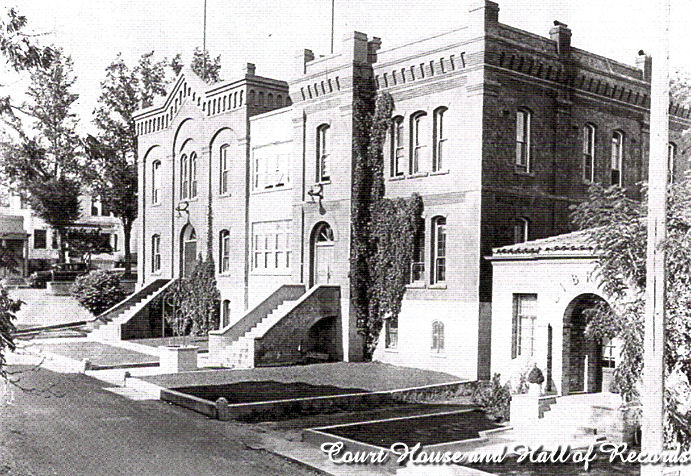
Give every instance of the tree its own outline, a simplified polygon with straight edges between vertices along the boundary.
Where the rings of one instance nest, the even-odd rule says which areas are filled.
[[[212,60],[208,51],[203,51],[200,47],[195,48],[190,66],[193,72],[199,76],[204,81],[208,84],[212,84],[220,81],[221,61],[220,55]],[[183,67],[183,62],[180,53],[173,57],[169,64],[175,75],[179,74]]]
[[[98,137],[89,136],[85,142],[89,166],[82,169],[82,175],[87,183],[91,183],[91,192],[122,222],[124,235],[125,273],[131,273],[131,256],[130,247],[132,226],[137,214],[137,137],[133,116],[139,108],[153,104],[154,98],[165,94],[165,74],[166,60],[153,62],[153,51],[141,56],[136,68],[130,69],[119,54],[106,69],[106,78],[101,84],[102,91],[98,101],[98,106],[94,113],[94,122],[99,131]]]
[[[621,361],[615,371],[615,384],[626,402],[638,402],[640,381],[643,364],[643,318],[645,305],[646,261],[647,197],[641,202],[628,198],[623,189],[616,187],[605,188],[594,184],[590,189],[588,199],[573,208],[572,218],[580,229],[590,230],[588,234],[598,258],[596,272],[604,291],[613,298],[609,306],[601,304],[587,312],[588,318],[587,334],[598,339],[617,337],[622,341]],[[667,375],[665,436],[668,443],[677,442],[687,449],[691,443],[691,330],[691,181],[687,180],[669,185],[667,214],[668,236],[665,243],[667,275],[666,330],[667,334],[665,370]]]
[[[7,376],[5,369],[5,358],[4,354],[5,350],[14,351],[15,347],[13,339],[13,333],[17,330],[12,322],[15,318],[15,314],[19,309],[21,305],[21,301],[11,299],[8,295],[7,291],[4,286],[0,285],[0,377],[6,380]]]
[[[6,179],[26,197],[35,213],[55,229],[63,239],[64,229],[78,219],[80,215],[78,196],[80,189],[77,175],[81,151],[79,138],[76,133],[77,117],[71,110],[78,97],[72,90],[76,79],[72,70],[72,60],[59,49],[54,48],[52,61],[47,69],[39,68],[31,70],[30,83],[27,93],[29,100],[19,109],[32,120],[29,127],[17,116],[10,116],[6,122],[13,128],[13,134],[7,136],[0,146],[4,154],[3,171]],[[61,238],[60,260],[64,262],[67,242]]]

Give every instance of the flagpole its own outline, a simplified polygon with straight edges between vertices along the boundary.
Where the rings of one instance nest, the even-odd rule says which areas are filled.
[[[658,47],[653,58],[651,89],[648,216],[646,292],[646,306],[645,313],[642,400],[642,440],[641,451],[649,455],[658,454],[663,450],[664,438],[664,368],[666,279],[664,243],[666,236],[666,193],[668,160],[669,124],[669,34],[670,0],[658,0],[655,5],[658,12],[658,20],[655,28],[658,41]],[[662,465],[641,465],[641,476],[660,475],[663,471]]]
[[[203,30],[203,63],[204,75],[206,75],[207,66],[206,63],[206,42],[207,20],[207,0],[204,0],[204,7]]]
[[[332,55],[334,52],[334,31],[335,9],[335,0],[332,0],[331,5],[331,36],[330,51]]]

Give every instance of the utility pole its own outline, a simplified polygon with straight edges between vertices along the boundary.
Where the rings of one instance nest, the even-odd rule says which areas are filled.
[[[649,454],[660,454],[663,449],[664,436],[663,432],[664,406],[664,367],[666,276],[665,263],[665,253],[661,246],[666,238],[666,193],[668,161],[669,97],[669,32],[670,0],[657,0],[656,5],[658,19],[655,25],[655,34],[658,39],[658,47],[653,58],[651,94],[649,176],[646,296],[644,339],[642,401],[642,452]],[[662,465],[642,465],[641,476],[661,475],[663,471]]]

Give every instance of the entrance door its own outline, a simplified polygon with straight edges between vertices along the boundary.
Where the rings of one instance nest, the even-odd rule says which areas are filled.
[[[332,283],[333,275],[334,251],[334,239],[331,227],[325,223],[321,223],[315,230],[313,238],[313,256],[312,285]]]
[[[185,277],[189,277],[195,265],[197,253],[197,242],[196,233],[193,227],[189,224],[184,227],[182,234],[181,259],[181,276]]]

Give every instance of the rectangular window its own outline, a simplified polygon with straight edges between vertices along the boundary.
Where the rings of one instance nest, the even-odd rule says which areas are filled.
[[[47,245],[47,230],[37,229],[34,232],[34,249],[46,249]]]
[[[152,204],[158,204],[160,200],[161,176],[160,178],[161,169],[161,162],[157,161],[152,164]]]
[[[398,342],[398,328],[397,321],[392,319],[387,319],[385,322],[385,347],[388,349],[396,349]]]
[[[583,130],[583,179],[587,182],[594,182],[595,172],[595,127],[587,123]]]
[[[410,164],[410,173],[413,174],[419,173],[426,162],[427,156],[427,147],[425,125],[426,115],[423,113],[417,113],[411,117],[411,144],[412,152]]]
[[[114,233],[111,236],[111,247],[113,251],[118,251],[118,235]]]
[[[526,172],[530,172],[530,134],[531,122],[530,113],[527,111],[519,110],[516,115],[516,159],[515,166],[521,171]]]
[[[227,194],[229,191],[229,149],[228,145],[223,145],[220,149],[220,179],[219,190],[220,194]]]
[[[91,201],[91,205],[90,212],[91,216],[97,216],[101,213],[99,213],[100,204],[98,199],[96,198],[92,198]]]
[[[155,234],[152,238],[152,272],[157,272],[161,270],[161,265],[160,242],[160,236]]]
[[[52,249],[59,249],[59,238],[58,233],[56,230],[52,230],[51,233],[51,245]]]
[[[443,217],[437,217],[433,220],[432,233],[433,231],[432,242],[432,269],[431,284],[441,283],[445,282],[446,262],[446,219]]]
[[[267,222],[252,223],[252,269],[255,271],[280,274],[286,274],[290,272],[291,249],[291,220]]]
[[[442,171],[444,155],[444,146],[447,140],[444,128],[444,116],[447,108],[440,108],[435,111],[434,118],[434,154],[432,171]]]
[[[391,176],[393,177],[404,176],[405,147],[404,146],[404,125],[403,118],[399,117],[392,122],[391,135]]]
[[[283,187],[290,184],[290,155],[285,153],[279,153],[274,148],[258,148],[254,150],[254,171],[253,186],[254,190],[268,190]]]
[[[602,347],[601,345],[602,353],[602,367],[607,368],[616,368],[616,362],[615,347],[611,339],[604,338],[602,341]]]
[[[425,260],[424,254],[425,246],[425,224],[424,219],[420,218],[417,224],[417,230],[415,238],[413,254],[413,261],[411,264],[411,270],[410,283],[419,283],[424,282],[425,268],[424,264]]]
[[[316,178],[317,182],[330,181],[329,163],[328,165],[329,157],[329,152],[327,140],[329,129],[329,125],[322,125],[317,130],[317,171]]]
[[[611,163],[611,185],[615,185],[622,186],[622,170],[623,148],[623,135],[620,131],[615,131],[612,136]]]
[[[190,157],[190,192],[189,197],[194,199],[197,195],[197,156],[193,153]]]
[[[537,294],[514,294],[513,298],[514,304],[512,331],[513,336],[512,343],[512,358],[519,356],[533,356],[535,349],[535,327],[537,315]]]
[[[668,174],[669,180],[668,178],[669,183],[674,183],[674,164],[676,152],[676,145],[672,143],[668,143]]]
[[[220,273],[227,273],[230,269],[230,233],[226,230],[222,230],[220,237]]]

